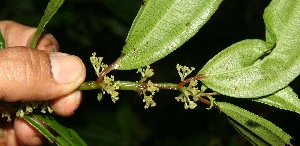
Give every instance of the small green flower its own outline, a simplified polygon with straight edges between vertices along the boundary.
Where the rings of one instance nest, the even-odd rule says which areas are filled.
[[[41,112],[43,113],[47,113],[45,112],[48,111],[50,113],[54,112],[53,111],[49,105],[48,102],[44,102],[41,108]]]
[[[28,114],[33,112],[33,108],[27,103],[26,104],[25,113]]]
[[[24,109],[20,109],[16,112],[16,116],[22,118],[25,114],[26,113],[22,110]]]
[[[102,83],[101,81],[101,85],[103,92],[103,94],[107,93],[111,95],[111,98],[114,103],[119,99],[118,95],[120,94],[115,90],[118,90],[120,86],[120,82],[118,81],[114,81],[114,76],[111,75],[111,77],[104,76]]]
[[[184,108],[187,109],[193,109],[197,106],[196,101],[198,101],[200,96],[201,91],[196,87],[198,85],[198,81],[196,80],[191,80],[191,82],[190,82],[188,87],[182,87],[181,89],[182,93],[177,97],[174,98],[179,102],[184,102]],[[190,99],[190,96],[193,97],[193,100]]]
[[[19,109],[16,113],[16,116],[22,118],[25,114],[29,114],[33,112],[33,110],[37,108],[41,105],[42,105],[41,107],[41,111],[42,113],[46,113],[47,110],[50,114],[53,111],[49,105],[48,102],[27,102],[29,103],[25,102],[27,103],[23,102],[25,103],[21,103],[21,105]]]
[[[153,101],[153,96],[156,94],[154,93],[159,91],[159,88],[158,87],[154,87],[156,86],[149,80],[147,84],[147,88],[143,89],[142,92],[144,96],[143,102],[145,102],[146,103],[144,107],[146,110],[149,106],[153,107],[157,105],[156,104],[154,100]],[[147,95],[147,93],[150,93],[150,95]]]
[[[142,75],[140,82],[143,82],[147,80],[147,78],[148,78],[154,75],[153,69],[151,69],[149,65],[145,68],[139,68],[136,73],[141,73],[141,77]]]
[[[7,117],[7,121],[10,122],[11,120],[10,116],[11,116],[9,112],[6,111],[2,113],[2,118]]]
[[[193,67],[188,67],[177,64],[176,67],[177,70],[181,79],[182,82],[191,72],[195,70],[195,68]]]
[[[98,93],[97,98],[98,101],[101,101],[103,97],[103,93]]]
[[[114,76],[108,77],[109,76],[104,76],[102,82],[101,81],[100,85],[102,89],[102,93],[99,93],[97,97],[98,100],[100,101],[102,98],[102,94],[104,94],[106,93],[111,95],[111,98],[114,103],[119,99],[118,95],[120,94],[115,90],[118,90],[120,86],[120,82],[118,81],[114,81]],[[106,68],[109,66],[107,65],[102,62],[103,58],[104,57],[96,57],[96,53],[94,52],[90,58],[90,60],[92,64],[97,76],[99,77],[100,73]]]
[[[102,62],[103,58],[104,57],[96,57],[96,52],[94,52],[90,58],[90,60],[92,64],[97,76],[99,77],[99,76],[101,72],[102,71],[109,66],[107,65]]]

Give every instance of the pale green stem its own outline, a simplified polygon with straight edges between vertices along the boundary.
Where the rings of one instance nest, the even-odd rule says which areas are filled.
[[[128,90],[139,91],[139,89],[143,88],[148,84],[146,83],[133,82],[127,81],[118,81],[120,84],[119,90]],[[76,90],[93,90],[100,89],[102,88],[100,84],[95,81],[88,81],[90,82],[85,82]],[[167,83],[154,83],[154,87],[155,86],[161,89],[178,90],[178,88],[177,84]]]

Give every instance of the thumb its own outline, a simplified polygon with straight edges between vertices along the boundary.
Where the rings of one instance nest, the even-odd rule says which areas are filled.
[[[84,65],[80,59],[75,56],[62,53],[55,52],[51,53],[44,51],[22,47],[15,47],[11,48],[7,48],[0,51],[0,97],[5,101],[11,102],[16,101],[35,101],[48,100],[52,99],[68,94],[77,89],[80,84],[84,81],[85,77],[85,69]]]

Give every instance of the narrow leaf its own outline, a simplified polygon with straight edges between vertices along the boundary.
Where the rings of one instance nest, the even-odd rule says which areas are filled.
[[[40,22],[34,35],[30,45],[29,47],[32,48],[36,48],[37,43],[42,33],[43,32],[46,25],[52,17],[57,11],[62,4],[63,4],[64,0],[50,0],[50,1],[47,6],[45,10],[44,14]]]
[[[194,35],[208,20],[216,10],[222,1],[223,0],[146,0],[144,5],[143,5],[134,21],[126,40],[126,44],[123,49],[121,57],[115,69],[126,70],[139,68],[150,64],[164,57],[175,50]]]
[[[240,130],[239,132],[243,132],[244,135],[248,137],[250,141],[258,144],[262,143],[264,139],[269,145],[291,145],[290,141],[292,137],[274,124],[267,120],[246,110],[234,105],[224,102],[216,102],[216,104],[219,108],[221,112],[225,113],[228,117],[232,118],[235,122],[233,125],[238,127],[234,127]],[[243,127],[242,129],[239,127]]]
[[[269,146],[269,144],[265,141],[256,135],[254,134],[246,128],[234,120],[228,117],[226,117],[227,121],[240,133],[254,145],[261,146]]]
[[[300,114],[300,100],[297,95],[292,89],[291,87],[287,87],[279,91],[272,95],[266,97],[260,98],[253,100],[254,101],[259,102],[272,106],[282,109],[292,111],[297,113]]]
[[[300,22],[299,24],[300,16],[300,1],[296,0],[273,0],[270,5],[266,9],[264,15],[267,30],[266,32],[267,44],[272,44],[266,49],[273,49],[261,56],[261,60],[259,60],[252,65],[237,69],[232,68],[231,70],[225,71],[214,71],[210,69],[216,62],[221,63],[223,62],[219,62],[223,56],[229,55],[227,51],[217,55],[220,58],[213,58],[214,62],[205,66],[198,74],[205,74],[206,78],[200,80],[208,87],[216,91],[228,96],[246,98],[260,97],[272,94],[285,87],[299,75],[300,71]],[[232,52],[240,57],[246,56],[250,55],[245,52],[240,54]],[[241,46],[237,46],[236,50],[245,49]],[[222,63],[226,65],[226,62]],[[227,62],[230,64],[233,62]],[[252,46],[255,48],[256,45]]]
[[[24,114],[23,119],[27,122],[32,126],[44,136],[51,142],[53,142],[54,141],[56,137],[48,130],[50,129],[48,129],[33,117],[29,115],[25,115]]]
[[[62,146],[70,145],[71,146],[85,146],[86,144],[78,135],[74,130],[67,128],[63,126],[56,122],[54,118],[49,116],[33,115],[26,115],[22,118],[26,121],[31,125],[43,135],[51,142],[55,142],[57,145]],[[51,130],[53,130],[58,134],[53,135],[53,132],[50,132],[49,128],[51,128]]]
[[[0,50],[5,48],[5,41],[1,31],[0,29]]]
[[[59,124],[53,117],[47,116],[38,115],[34,115],[34,117],[38,119],[38,120],[43,122],[44,124],[48,126],[58,134],[58,135],[55,140],[57,144],[63,146],[67,145],[78,146],[83,146],[87,145],[79,136],[73,129],[67,128]]]

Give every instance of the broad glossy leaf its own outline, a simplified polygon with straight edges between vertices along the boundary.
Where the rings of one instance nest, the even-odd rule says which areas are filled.
[[[121,57],[116,68],[120,70],[126,70],[139,68],[150,64],[164,57],[179,47],[196,33],[208,20],[218,7],[223,0],[146,0],[144,4],[139,11],[137,16],[134,21],[126,40],[126,43],[123,49]]]
[[[259,102],[272,106],[282,109],[292,111],[300,114],[300,100],[297,95],[292,89],[291,87],[287,87],[279,91],[272,95],[254,100],[255,101]]]
[[[244,98],[250,98],[264,96],[272,94],[285,87],[299,75],[300,71],[300,1],[296,0],[273,0],[269,6],[265,9],[264,17],[267,28],[266,36],[268,40],[266,41],[273,45],[267,49],[273,49],[267,54],[262,54],[262,60],[260,60],[251,65],[236,69],[234,67],[230,70],[224,71],[225,68],[219,64],[230,64],[233,62],[223,62],[229,53],[225,51],[219,54],[198,73],[207,76],[201,80],[208,87],[216,91],[228,96]],[[241,57],[251,55],[250,52],[245,52],[235,53],[234,51],[230,52]],[[223,68],[215,71],[214,71],[216,64]],[[243,46],[236,46],[236,50],[243,49]],[[254,49],[256,48],[256,44],[252,44]],[[250,43],[247,47],[251,47]],[[241,62],[244,60],[236,60]]]
[[[34,127],[43,135],[50,141],[55,143],[60,146],[67,146],[65,145],[74,146],[85,146],[87,145],[78,135],[74,130],[67,128],[61,125],[57,122],[56,122],[54,118],[49,116],[33,115],[30,116],[26,115],[22,118],[25,120]],[[50,128],[56,132],[56,134],[49,130],[49,128]],[[43,124],[40,123],[42,122]],[[48,126],[50,127],[45,127]]]
[[[277,145],[275,146],[284,145],[291,145],[290,141],[292,137],[274,124],[267,120],[244,109],[234,105],[224,102],[216,102],[216,104],[219,108],[221,112],[225,113],[228,117],[232,119],[233,126],[237,126],[235,128],[239,129],[245,136],[247,136],[250,141],[256,144],[260,144],[264,142],[268,143],[270,145]],[[258,139],[262,139],[265,141],[261,141],[263,140],[258,141]]]
[[[36,48],[37,43],[42,33],[43,32],[46,25],[50,20],[52,17],[57,11],[62,4],[63,4],[64,0],[50,0],[50,1],[47,6],[45,10],[44,14],[41,20],[35,33],[30,45],[31,48]]]

